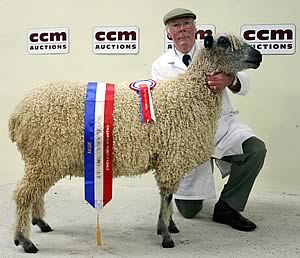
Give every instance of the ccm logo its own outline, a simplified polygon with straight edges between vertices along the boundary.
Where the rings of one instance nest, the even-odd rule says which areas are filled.
[[[29,35],[29,40],[32,42],[53,42],[66,41],[67,39],[67,33],[65,32],[44,32],[40,33],[34,32]]]
[[[249,41],[258,39],[259,40],[265,41],[268,40],[292,40],[293,38],[293,31],[290,29],[284,29],[286,30],[280,29],[272,29],[270,30],[266,29],[258,30],[250,29],[252,30],[247,30],[243,32],[243,38]]]
[[[95,33],[95,39],[98,41],[132,41],[137,39],[137,33],[134,31],[99,31]]]

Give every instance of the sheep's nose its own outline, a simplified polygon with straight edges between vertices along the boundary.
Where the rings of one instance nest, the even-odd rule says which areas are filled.
[[[259,63],[263,62],[262,61],[262,54],[260,53],[261,52],[253,48],[253,51],[252,49],[254,57],[258,60]]]

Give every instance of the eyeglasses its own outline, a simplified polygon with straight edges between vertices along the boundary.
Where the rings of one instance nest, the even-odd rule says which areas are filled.
[[[170,30],[174,31],[172,32],[177,32],[181,30],[181,26],[184,29],[190,29],[194,26],[194,22],[192,21],[186,21],[182,23],[171,23],[169,26]]]

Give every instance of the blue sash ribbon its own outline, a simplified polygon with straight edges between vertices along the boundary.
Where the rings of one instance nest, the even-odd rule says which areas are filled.
[[[95,163],[94,154],[94,139],[95,135],[94,131],[95,127],[95,102],[96,98],[97,82],[89,82],[87,86],[86,103],[85,116],[84,139],[84,169],[85,191],[85,199],[91,206],[95,208],[95,198],[94,175],[95,171],[94,170],[95,166],[94,161]]]

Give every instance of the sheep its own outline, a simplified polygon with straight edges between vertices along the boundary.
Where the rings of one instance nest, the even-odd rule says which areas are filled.
[[[204,42],[205,48],[201,49],[194,60],[185,73],[172,80],[158,81],[156,87],[152,91],[153,103],[157,121],[153,123],[141,124],[139,103],[137,94],[128,87],[129,83],[124,82],[115,85],[115,90],[113,118],[114,122],[113,141],[113,177],[140,175],[152,169],[160,191],[161,202],[156,234],[162,235],[162,245],[165,249],[174,247],[174,243],[170,234],[180,232],[172,218],[172,195],[176,190],[181,178],[195,167],[209,160],[212,154],[217,121],[221,111],[222,94],[214,94],[207,87],[207,74],[215,71],[231,74],[250,68],[257,69],[262,61],[262,55],[247,43],[233,35],[229,34],[216,37],[207,36]],[[16,206],[16,216],[14,240],[15,245],[21,245],[26,253],[35,253],[39,251],[29,238],[30,228],[30,211],[33,225],[38,225],[42,232],[48,232],[52,229],[45,220],[44,195],[56,182],[67,176],[83,176],[84,111],[87,83],[83,82],[58,81],[34,89],[16,108],[9,120],[10,139],[17,145],[25,164],[25,173],[22,179],[18,182],[14,195]]]

